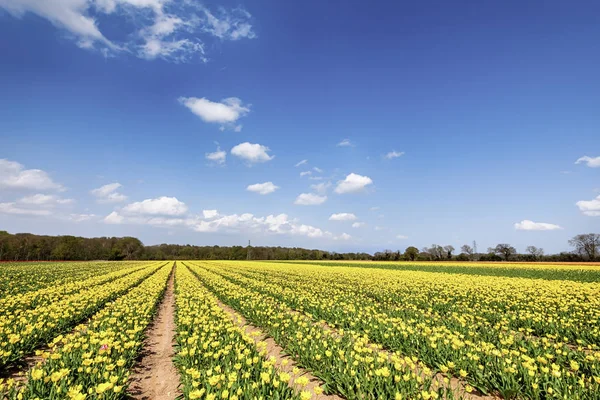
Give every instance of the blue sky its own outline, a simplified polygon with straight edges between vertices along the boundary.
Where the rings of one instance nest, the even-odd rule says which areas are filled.
[[[532,243],[552,253],[569,249],[567,242],[574,234],[600,231],[600,54],[598,50],[600,4],[592,1],[568,2],[397,2],[212,2],[151,0],[0,0],[0,160],[0,227],[9,231],[92,236],[133,235],[147,243],[242,244],[298,246],[343,251],[370,251],[449,243],[456,247],[477,240],[480,250],[505,241],[522,250]]]

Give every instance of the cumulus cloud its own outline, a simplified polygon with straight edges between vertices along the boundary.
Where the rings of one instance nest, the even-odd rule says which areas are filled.
[[[575,164],[585,163],[588,167],[596,168],[600,167],[600,156],[596,157],[583,156],[576,161]]]
[[[180,201],[175,197],[169,197],[164,196],[154,199],[147,199],[140,202],[135,202],[127,205],[121,210],[125,213],[130,214],[153,215],[158,215],[177,216],[185,214],[188,210],[188,208],[186,204]]]
[[[384,155],[384,158],[389,159],[391,159],[400,157],[406,153],[402,152],[396,152],[395,150],[390,152]]]
[[[127,196],[126,196],[116,191],[123,186],[119,183],[115,182],[113,183],[107,184],[100,187],[92,190],[90,193],[97,198],[98,203],[116,203],[121,202],[127,200]]]
[[[303,160],[302,160],[294,165],[296,166],[294,167],[298,167],[306,164],[308,161],[309,160],[305,159]]]
[[[0,188],[20,190],[63,190],[62,185],[55,183],[45,171],[38,169],[25,169],[23,165],[17,162],[4,159],[0,159]]]
[[[336,214],[332,214],[329,218],[330,221],[352,221],[357,219],[356,215],[352,213],[334,213]]]
[[[272,193],[278,189],[280,188],[271,182],[270,181],[268,182],[260,183],[249,185],[246,190],[257,193],[264,195]]]
[[[310,193],[303,193],[298,196],[294,202],[294,204],[299,205],[318,205],[322,204],[327,200],[327,196],[321,196],[316,194]]]
[[[372,179],[366,176],[362,176],[354,173],[350,173],[344,180],[339,181],[334,191],[339,194],[354,193],[364,191],[367,186],[373,183]]]
[[[323,173],[323,170],[317,167],[313,167],[313,170],[318,173]]]
[[[258,144],[254,144],[247,142],[238,144],[231,149],[231,154],[235,156],[243,159],[249,163],[249,164],[266,162],[271,160],[275,157],[268,154],[270,150],[268,147]]]
[[[194,2],[174,2],[166,0],[0,0],[0,7],[6,10],[12,15],[18,18],[29,12],[49,21],[56,27],[69,33],[80,48],[100,50],[104,55],[133,54],[145,59],[161,58],[168,61],[181,62],[188,61],[197,55],[201,61],[206,61],[204,40],[203,35],[207,38],[216,37],[222,40],[238,40],[244,38],[251,39],[256,37],[251,24],[251,14],[240,8],[229,10],[220,7],[217,14]],[[100,29],[96,21],[112,17],[125,17],[118,20],[127,24],[120,27],[127,34],[109,40]]]
[[[108,224],[119,224],[123,223],[125,218],[119,214],[115,211],[113,211],[103,219],[104,222]]]
[[[209,153],[205,153],[205,158],[210,161],[217,164],[221,165],[225,163],[226,159],[227,153],[224,151],[218,146],[216,151],[214,152]]]
[[[220,102],[214,102],[205,98],[187,97],[180,97],[179,102],[204,121],[208,123],[216,123],[221,124],[223,128],[226,127],[233,129],[239,128],[235,124],[240,118],[246,116],[250,111],[250,105],[244,105],[242,101],[236,97],[232,97],[224,99]],[[238,130],[241,130],[241,125]]]
[[[352,224],[352,228],[360,228],[366,225],[364,222],[355,222]]]
[[[204,218],[207,219],[211,219],[216,217],[219,215],[217,210],[203,210],[202,213]]]
[[[312,173],[312,171],[302,171],[301,173],[300,171],[300,176],[302,177],[306,176],[310,176]]]
[[[354,147],[354,144],[348,139],[343,139],[343,140],[339,142],[336,146],[341,147]]]
[[[559,225],[548,223],[534,222],[530,220],[523,220],[520,222],[514,224],[514,228],[517,230],[541,231],[553,230],[557,230],[562,229]]]
[[[583,214],[589,216],[600,216],[600,196],[597,196],[595,199],[578,201],[576,205]]]

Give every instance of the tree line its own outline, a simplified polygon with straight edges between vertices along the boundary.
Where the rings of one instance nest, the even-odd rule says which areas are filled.
[[[381,252],[376,252],[372,259],[376,261],[505,261],[528,262],[582,262],[595,261],[600,258],[600,234],[589,233],[577,235],[569,240],[569,245],[574,249],[570,252],[562,252],[558,254],[545,254],[544,249],[532,245],[527,247],[524,253],[518,253],[515,247],[505,243],[498,244],[494,247],[488,247],[487,252],[481,253],[477,252],[474,246],[466,244],[461,246],[460,253],[456,254],[456,249],[451,245],[442,246],[434,244],[429,247],[425,247],[420,250],[413,246],[407,247],[404,252],[388,250]]]
[[[519,253],[512,245],[503,243],[491,248],[482,253],[476,251],[475,246],[463,245],[458,253],[452,245],[441,246],[436,244],[420,249],[413,246],[407,247],[404,252],[388,250],[377,252],[373,255],[362,252],[339,253],[315,249],[307,249],[294,247],[204,246],[165,244],[146,246],[138,239],[133,237],[107,237],[89,238],[70,236],[48,236],[25,233],[11,234],[5,231],[0,231],[0,261],[46,261],[63,260],[67,261],[106,260],[157,260],[180,259],[216,259],[239,260],[251,259],[268,260],[359,260],[392,261],[518,261],[578,262],[594,261],[600,258],[600,234],[583,234],[573,237],[569,242],[574,251],[557,254],[546,255],[543,249],[535,246],[528,246],[525,253]]]

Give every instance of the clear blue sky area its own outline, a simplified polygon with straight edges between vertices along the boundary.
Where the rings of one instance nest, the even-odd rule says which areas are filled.
[[[532,244],[551,252],[569,250],[568,239],[577,234],[600,231],[600,3],[596,1],[494,2],[232,1],[216,2],[145,0],[0,0],[0,229],[16,232],[94,236],[136,236],[147,244],[168,242],[207,245],[245,244],[295,246],[342,251],[370,251],[451,244],[457,247],[476,240],[480,249],[508,242],[522,251]]]

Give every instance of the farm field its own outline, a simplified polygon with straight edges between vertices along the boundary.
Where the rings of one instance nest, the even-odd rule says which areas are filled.
[[[481,399],[600,399],[600,266],[588,265],[529,264],[318,262],[208,261],[152,261],[148,262],[24,263],[0,265],[0,398],[39,399],[178,399]]]

